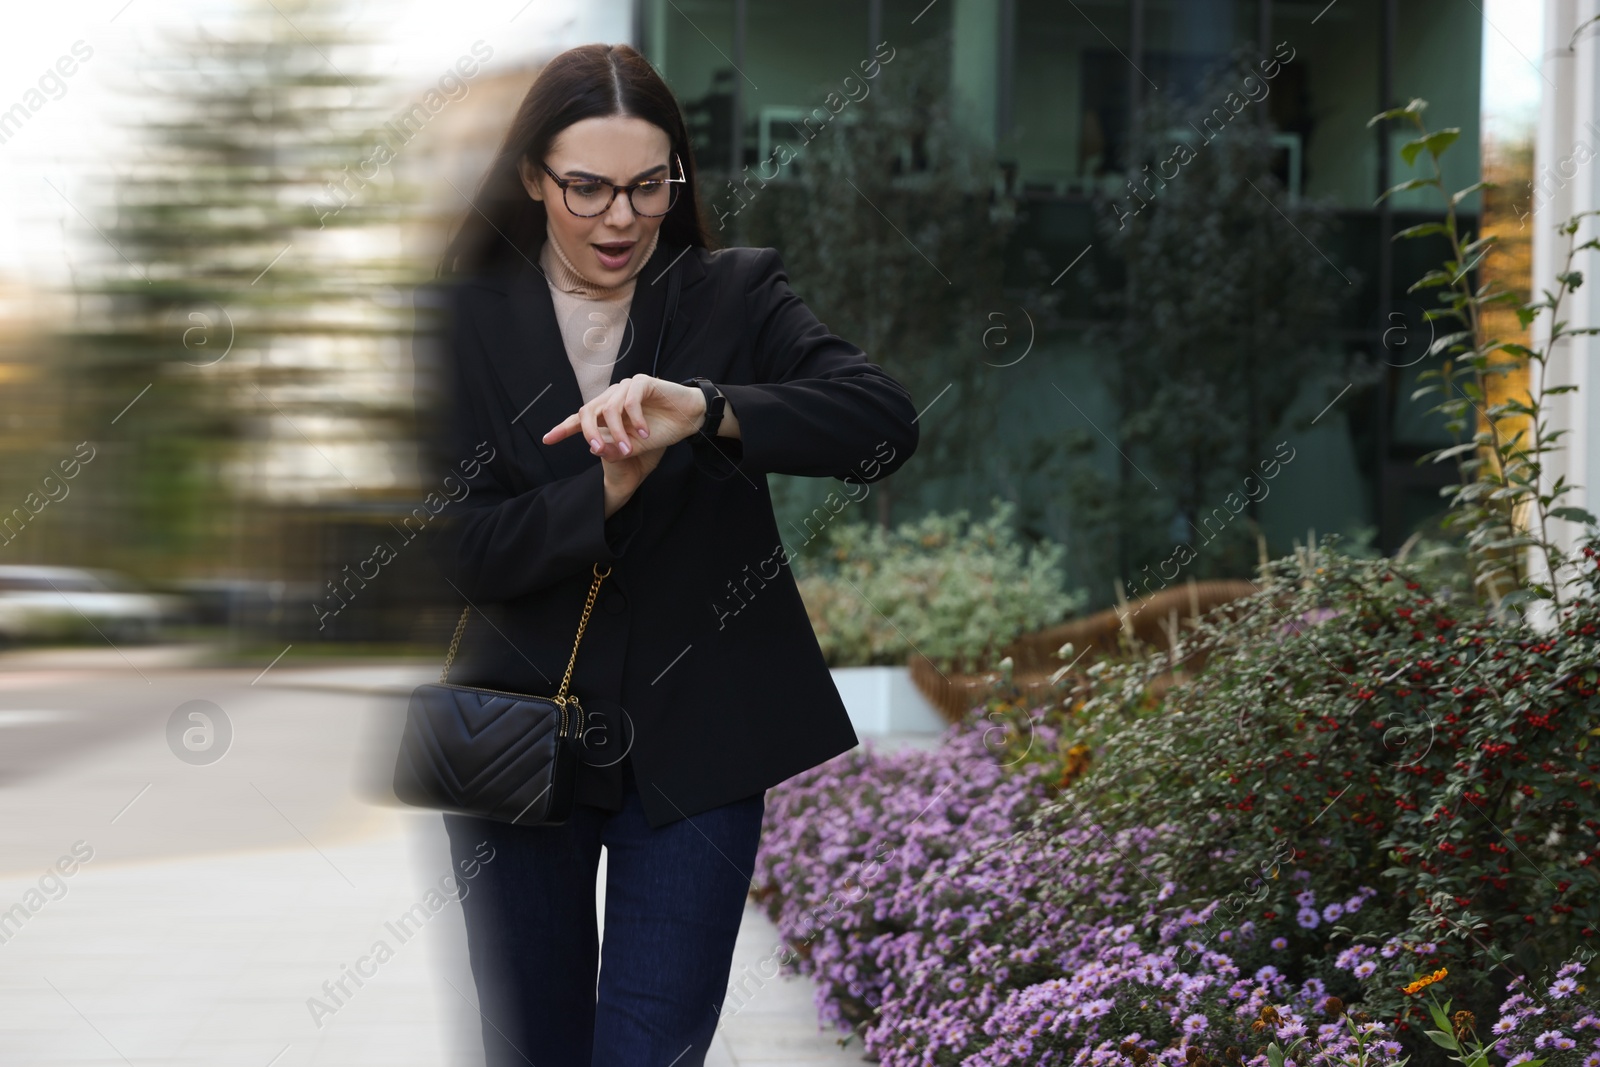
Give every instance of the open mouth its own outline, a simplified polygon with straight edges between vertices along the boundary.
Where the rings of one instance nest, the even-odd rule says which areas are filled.
[[[592,244],[602,265],[608,269],[620,269],[628,264],[637,241],[618,241]]]

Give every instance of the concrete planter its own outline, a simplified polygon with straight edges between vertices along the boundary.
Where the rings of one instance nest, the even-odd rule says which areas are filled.
[[[889,734],[940,734],[948,725],[933,705],[927,701],[911,681],[909,670],[903,666],[832,667],[831,672],[858,736],[879,736]]]

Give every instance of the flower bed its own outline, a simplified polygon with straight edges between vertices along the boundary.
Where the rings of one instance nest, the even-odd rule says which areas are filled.
[[[1496,1020],[1483,1034],[1497,1059],[1600,1067],[1581,980],[1597,905],[1589,733],[1600,728],[1594,681],[1600,648],[1594,599],[1575,602],[1548,636],[1494,624],[1400,576],[1389,563],[1320,556],[1281,565],[1258,596],[1193,638],[1209,659],[1205,671],[1153,704],[1139,664],[1110,668],[1058,705],[1027,710],[996,699],[948,731],[939,750],[849,754],[772,789],[753,889],[794,950],[790,963],[815,981],[821,1018],[857,1035],[884,1065],[1119,1064],[1366,1064],[1454,1059],[1479,1067],[1477,1016]],[[1526,1000],[1492,1006],[1509,979]]]
[[[797,969],[814,980],[822,1020],[861,1033],[867,1049],[886,1065],[939,1064],[1005,1065],[1095,1062],[1186,1064],[1192,1048],[1241,1048],[1260,1043],[1262,1009],[1273,1007],[1271,1036],[1287,1039],[1339,1018],[1320,978],[1294,983],[1273,963],[1253,964],[1278,952],[1248,919],[1220,935],[1243,952],[1213,951],[1186,935],[1214,918],[1221,901],[1165,918],[1151,908],[1139,922],[1118,922],[1107,912],[1140,896],[1143,863],[1184,835],[1181,827],[1167,826],[1107,835],[1091,822],[1042,834],[1034,822],[1052,793],[1043,761],[1005,767],[986,746],[986,721],[955,726],[935,752],[850,753],[772,790],[754,889],[792,947]],[[1369,1023],[1369,1041],[1387,1041],[1383,1024]],[[1043,726],[1033,739],[1046,747],[1057,739]],[[1340,906],[1358,912],[1371,889]],[[1170,900],[1177,888],[1167,884],[1153,896]]]

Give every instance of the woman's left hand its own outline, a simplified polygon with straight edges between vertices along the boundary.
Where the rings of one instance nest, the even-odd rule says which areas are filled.
[[[697,432],[703,421],[706,403],[700,389],[641,374],[619,380],[546,433],[542,439],[545,444],[553,444],[581,431],[592,453],[614,461],[646,451],[663,449]]]

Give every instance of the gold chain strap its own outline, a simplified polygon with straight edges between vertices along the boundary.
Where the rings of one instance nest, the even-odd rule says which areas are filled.
[[[604,572],[599,570],[599,564],[595,563],[592,569],[595,577],[590,586],[570,657],[557,695],[553,699],[564,708],[568,699],[566,694],[575,663],[578,646],[590,615],[601,582],[611,571],[609,564]]]
[[[553,699],[564,710],[568,701],[567,691],[575,663],[578,646],[587,624],[601,581],[612,572],[609,564],[602,573],[599,563],[595,563],[592,569],[595,577],[589,589],[570,657],[558,693]],[[445,684],[471,609],[469,605],[464,607],[453,635],[439,681]]]
[[[459,642],[465,628],[470,610],[470,605],[463,608],[454,632],[439,680],[441,684],[446,682],[449,669],[456,653]]]

